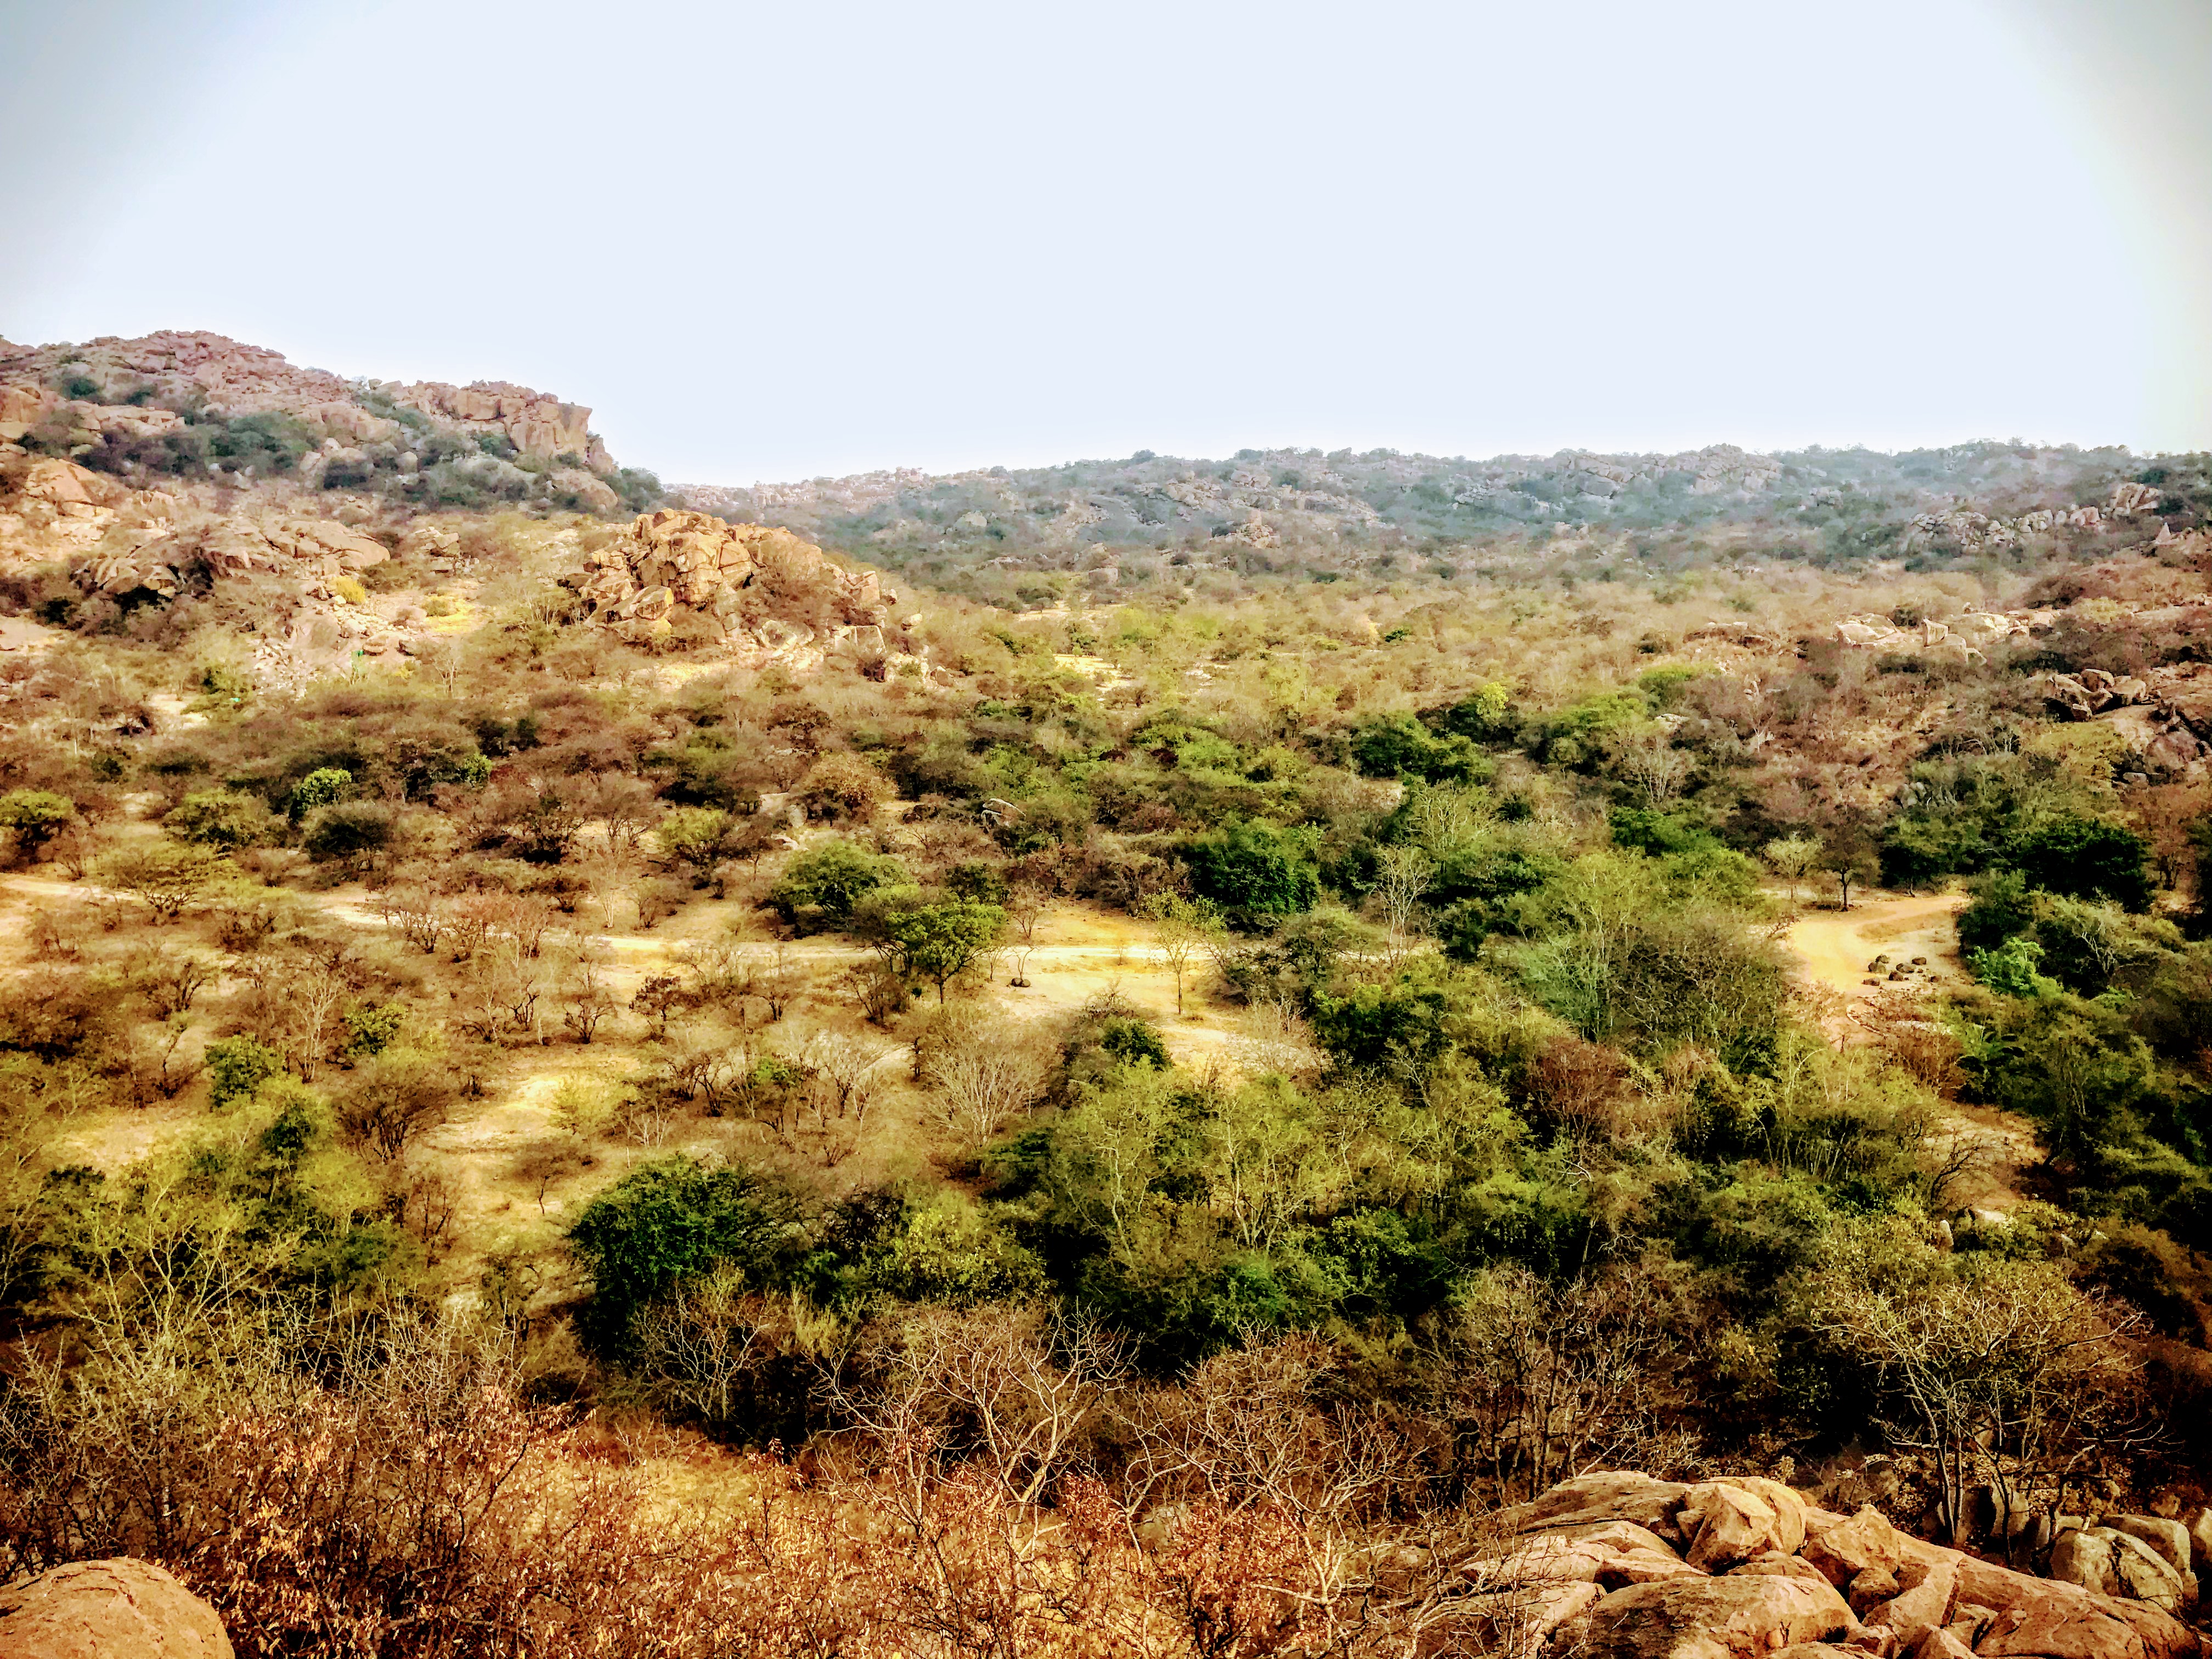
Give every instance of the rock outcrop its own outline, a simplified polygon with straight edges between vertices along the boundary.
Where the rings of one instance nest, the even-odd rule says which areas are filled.
[[[898,595],[883,589],[876,572],[844,570],[813,545],[780,528],[730,522],[696,511],[665,510],[641,515],[621,538],[589,556],[586,569],[569,581],[594,617],[639,642],[668,635],[685,619],[699,619],[719,630],[729,653],[751,666],[778,660],[797,666],[817,665],[827,646],[842,642],[878,655],[901,644],[884,631]]]
[[[2195,1599],[2189,1563],[2198,1545],[2186,1524],[2133,1516],[2060,1533],[2051,1578],[2037,1577],[1905,1534],[1871,1505],[1848,1517],[1818,1508],[1784,1485],[1752,1476],[1680,1484],[1632,1473],[1602,1472],[1572,1480],[1497,1519],[1505,1538],[1461,1562],[1490,1635],[1515,1651],[1590,1652],[1617,1659],[1763,1659],[1769,1654],[1923,1659],[2200,1659],[2200,1638],[2174,1614]]]
[[[0,1659],[232,1659],[234,1649],[216,1612],[162,1568],[141,1559],[121,1558],[70,1564],[0,1589]]]
[[[478,382],[465,387],[434,382],[357,381],[292,364],[280,353],[207,332],[167,331],[132,339],[106,337],[89,342],[21,349],[0,359],[0,441],[17,444],[31,427],[59,419],[75,439],[88,446],[109,435],[138,440],[182,429],[185,411],[217,419],[274,412],[289,416],[343,443],[386,442],[404,435],[403,423],[368,405],[410,410],[466,434],[501,435],[522,455],[552,460],[570,455],[577,467],[611,473],[616,463],[589,430],[590,409],[509,382]]]

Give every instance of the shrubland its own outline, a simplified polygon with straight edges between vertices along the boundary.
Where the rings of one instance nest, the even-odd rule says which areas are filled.
[[[2195,647],[2087,605],[2129,580],[2204,585],[2193,557],[2093,538],[1980,561],[1749,558],[1764,531],[1715,511],[1672,517],[1665,569],[1593,550],[1479,574],[1206,572],[1128,601],[1012,610],[932,595],[915,654],[740,671],[680,631],[638,644],[575,617],[537,529],[474,519],[470,568],[404,573],[461,626],[412,659],[284,688],[238,672],[232,623],[167,611],[0,659],[8,935],[0,943],[1,1547],[11,1568],[125,1551],[160,1559],[219,1603],[246,1652],[1380,1651],[1457,1629],[1450,1578],[1404,1567],[1462,1551],[1490,1511],[1589,1467],[1771,1471],[1849,1505],[1879,1449],[1899,1519],[1969,1540],[1985,1486],[2045,1507],[2203,1493],[2211,967],[2197,874],[2208,811],[2202,766],[2157,764],[2124,729],[2053,708],[2041,676],[2186,665]],[[1842,1005],[1796,975],[1782,935],[1811,908],[1950,884],[1966,974]],[[1960,656],[1849,649],[1833,619],[2027,604],[2058,620]],[[1992,1123],[2033,1141],[2009,1176],[1990,1160]]]

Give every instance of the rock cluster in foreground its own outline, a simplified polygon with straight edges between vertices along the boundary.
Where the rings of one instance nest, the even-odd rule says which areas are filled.
[[[2196,1598],[2192,1558],[2203,1547],[2184,1523],[2136,1516],[2061,1533],[2051,1553],[2055,1577],[2043,1578],[1923,1541],[1897,1529],[1871,1505],[1848,1517],[1814,1507],[1784,1484],[1754,1476],[1680,1484],[1633,1473],[1595,1473],[1569,1482],[1500,1518],[1504,1538],[1467,1562],[1500,1644],[1524,1652],[1536,1644],[1605,1659],[1743,1659],[1785,1652],[1794,1659],[2183,1659],[2203,1652],[2199,1637],[2175,1614]]]

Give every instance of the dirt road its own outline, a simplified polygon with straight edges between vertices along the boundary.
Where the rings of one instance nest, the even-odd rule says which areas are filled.
[[[1863,898],[1849,912],[1809,911],[1784,935],[1784,943],[1799,957],[1805,976],[1856,1001],[1869,994],[1868,963],[1879,954],[1894,958],[1924,956],[1930,959],[1929,978],[1938,982],[1961,972],[1952,920],[1966,902],[1960,895],[1943,895]]]

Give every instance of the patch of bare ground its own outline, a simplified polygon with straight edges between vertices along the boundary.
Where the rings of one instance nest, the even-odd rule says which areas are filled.
[[[1929,1000],[1945,987],[1965,980],[1954,921],[1966,900],[1960,893],[1896,894],[1873,892],[1855,899],[1850,909],[1812,909],[1800,915],[1781,938],[1796,957],[1801,979],[1815,988],[1823,1028],[1838,1042],[1871,1040],[1871,1028],[1900,994]],[[1936,1133],[1945,1152],[1956,1144],[1972,1149],[1965,1167],[1949,1192],[1958,1207],[2007,1210],[2021,1201],[2027,1172],[2041,1160],[2031,1123],[2019,1114],[1947,1099],[1945,1120]]]

